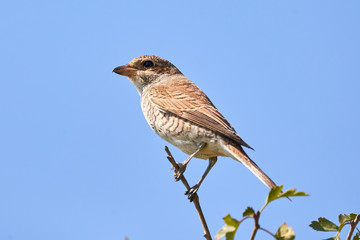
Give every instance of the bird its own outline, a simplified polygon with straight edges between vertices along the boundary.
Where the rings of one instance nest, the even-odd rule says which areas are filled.
[[[191,201],[205,178],[217,161],[218,156],[229,157],[241,163],[246,167],[269,188],[277,186],[272,179],[262,171],[260,167],[253,161],[252,161],[242,147],[254,149],[244,141],[230,124],[214,105],[204,92],[194,83],[187,78],[177,67],[167,60],[157,56],[151,55],[145,55],[133,59],[127,64],[114,68],[112,72],[128,77],[135,87],[140,96],[141,107],[146,120],[155,133],[157,133],[160,137],[178,148],[189,156],[184,162],[178,164],[179,170],[174,173],[175,180],[178,181],[186,169],[186,167],[192,158],[197,158],[209,160],[208,166],[198,182],[185,192],[185,193]]]

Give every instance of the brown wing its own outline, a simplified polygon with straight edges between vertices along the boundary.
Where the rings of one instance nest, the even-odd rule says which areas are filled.
[[[233,140],[239,144],[252,149],[249,145],[242,140],[229,123],[221,114],[206,95],[192,82],[185,77],[184,76],[179,79],[178,75],[176,80],[172,80],[165,85],[158,85],[151,88],[149,95],[151,101],[161,109],[172,113],[180,117],[221,134]]]

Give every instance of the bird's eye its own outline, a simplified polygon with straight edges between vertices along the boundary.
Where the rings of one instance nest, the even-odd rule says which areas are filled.
[[[145,61],[143,64],[143,65],[145,68],[149,68],[154,66],[154,63],[151,61]]]

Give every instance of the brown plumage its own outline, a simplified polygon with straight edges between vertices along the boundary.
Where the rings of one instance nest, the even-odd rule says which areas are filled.
[[[205,177],[217,160],[217,156],[227,156],[241,162],[250,170],[266,185],[271,188],[275,186],[274,182],[250,159],[241,146],[244,146],[252,149],[246,142],[241,139],[234,129],[203,92],[192,82],[188,79],[172,64],[167,60],[154,56],[147,55],[132,60],[129,64],[115,68],[113,71],[121,75],[128,76],[135,86],[141,97],[141,105],[145,117],[152,129],[161,137],[191,156],[182,164],[180,164],[181,170],[176,173],[176,181],[185,170],[187,164],[193,156],[198,158],[209,159],[209,165],[199,182],[192,188],[187,193],[191,199],[198,189]]]
[[[149,100],[153,102],[159,108],[170,112],[180,117],[206,128],[208,128],[234,141],[238,144],[253,149],[248,144],[244,142],[225,118],[221,114],[206,95],[192,82],[185,77],[182,77],[168,83],[155,86],[150,90],[149,96]]]

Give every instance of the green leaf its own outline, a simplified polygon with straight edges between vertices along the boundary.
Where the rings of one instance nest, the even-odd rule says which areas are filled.
[[[312,221],[312,222],[309,226],[313,228],[314,230],[321,231],[338,231],[338,227],[339,228],[337,225],[330,221],[325,218],[321,217],[322,218],[318,218],[318,221]]]
[[[360,232],[356,233],[356,234],[353,239],[354,240],[360,240]]]
[[[228,215],[223,218],[225,223],[225,224],[217,233],[215,237],[215,239],[220,239],[226,236],[226,240],[233,240],[239,225],[240,225],[240,221],[231,217],[229,213]]]
[[[349,216],[351,220],[355,220],[355,218],[356,218],[358,214],[350,213]]]
[[[346,223],[344,222],[351,221],[351,219],[349,215],[344,214],[340,214],[339,217],[339,222],[340,226],[344,224]]]
[[[355,219],[357,215],[358,214],[351,213],[348,215],[344,214],[340,214],[339,217],[339,223],[342,224],[348,221],[349,222],[355,220]]]
[[[255,212],[253,208],[250,207],[246,207],[248,208],[243,212],[243,217],[249,216],[253,216]]]
[[[279,196],[280,197],[289,197],[304,196],[310,196],[304,192],[296,192],[296,189],[290,189],[286,191]]]
[[[283,191],[282,193],[283,185],[279,186],[276,186],[271,189],[267,197],[266,201],[266,205],[270,203],[270,202],[280,198],[287,197],[304,196],[310,196],[304,192],[296,192],[296,189],[292,189],[286,190],[284,193]]]
[[[228,215],[223,218],[223,219],[226,224],[231,226],[238,227],[239,223],[240,222],[236,219],[231,217],[229,213]]]
[[[266,204],[270,203],[270,202],[279,198],[280,197],[278,197],[282,190],[283,186],[284,185],[279,186],[276,186],[270,189],[269,193],[266,200]]]
[[[220,239],[226,236],[226,239],[233,239],[235,234],[236,228],[232,226],[226,225],[224,225],[217,233],[215,237],[215,239]]]
[[[348,215],[344,214],[340,214],[339,216],[339,220],[340,226],[339,224],[338,232],[336,236],[339,236],[342,229],[346,224],[348,224],[355,219],[356,215],[356,214],[352,214]],[[353,216],[355,215],[355,217]]]
[[[287,227],[289,226],[285,223],[281,225],[275,234],[276,239],[281,240],[291,240],[295,239],[295,234],[292,227]]]

